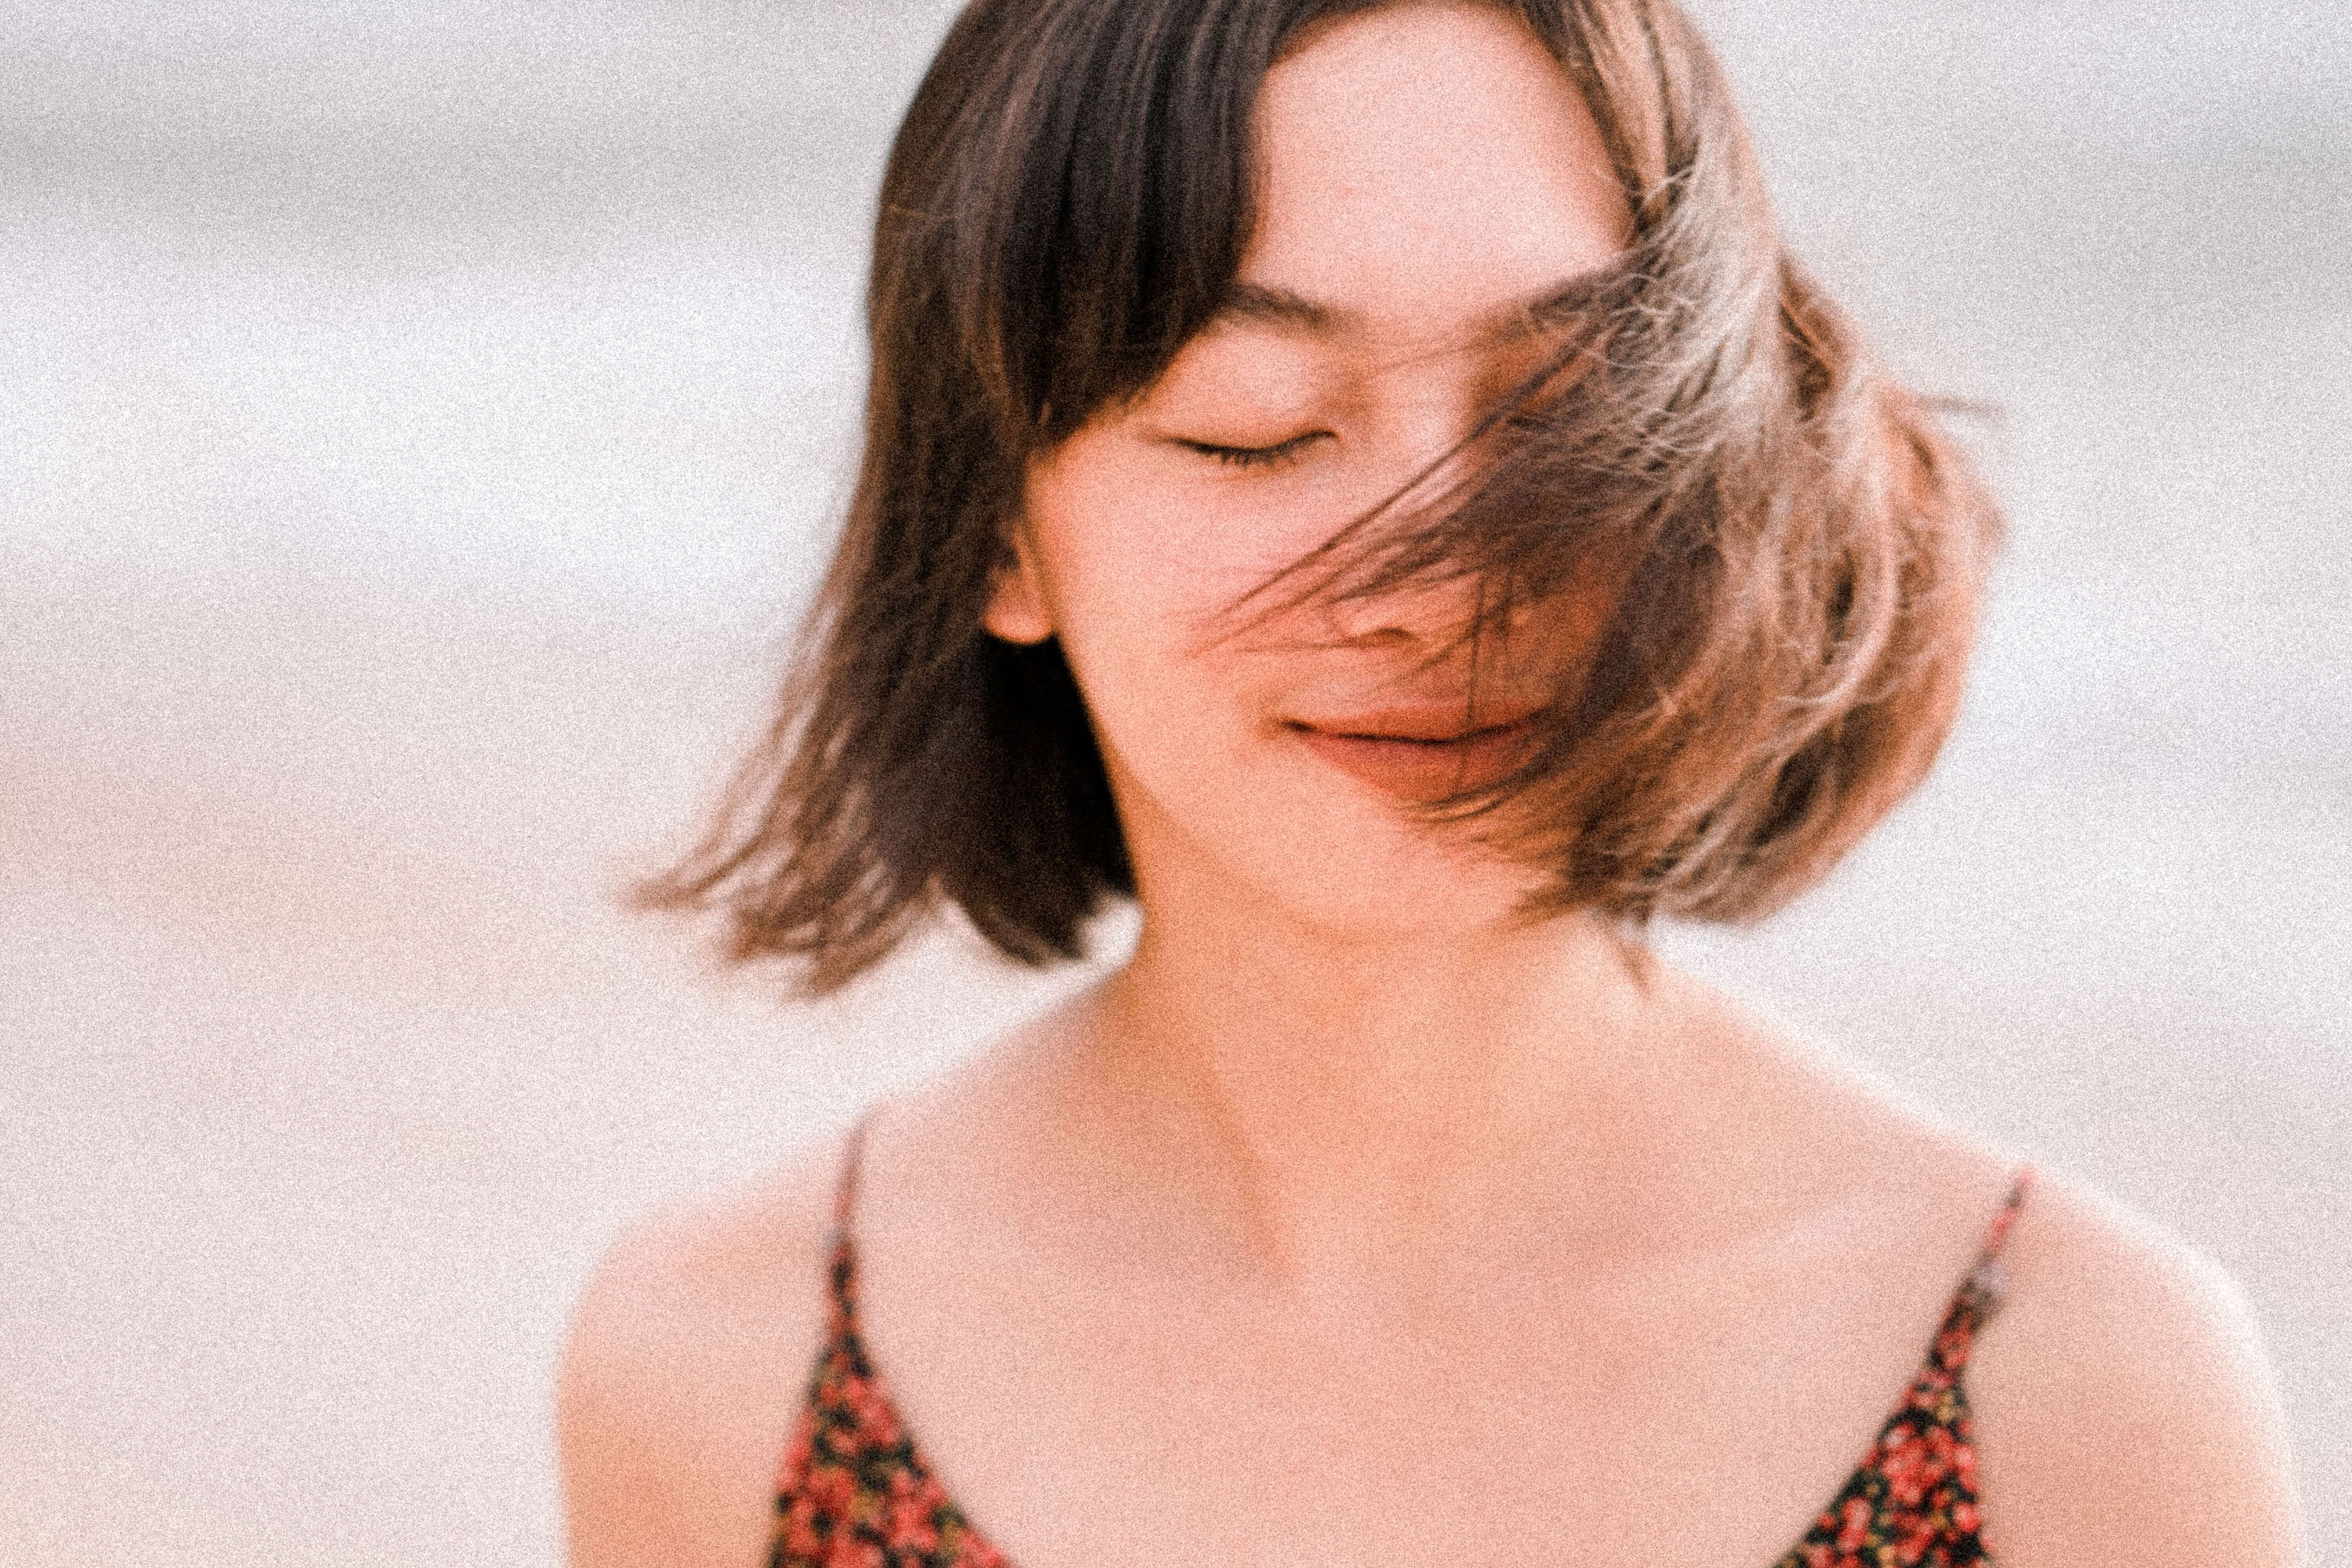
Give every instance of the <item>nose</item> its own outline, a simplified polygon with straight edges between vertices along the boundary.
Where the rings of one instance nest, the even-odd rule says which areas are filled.
[[[1466,478],[1467,447],[1487,413],[1474,378],[1446,372],[1450,367],[1423,364],[1407,384],[1393,387],[1380,419],[1366,431],[1377,459],[1367,464],[1355,518],[1373,514],[1362,537],[1370,551],[1366,563],[1378,569],[1377,541],[1389,531],[1413,528],[1416,512],[1444,504],[1448,492]],[[1352,645],[1396,647],[1425,644],[1432,653],[1451,644],[1478,610],[1479,585],[1474,574],[1456,574],[1420,579],[1363,594],[1352,580],[1320,596],[1320,609],[1332,639]]]
[[[1455,641],[1475,612],[1475,589],[1468,582],[1410,583],[1361,594],[1344,584],[1319,597],[1316,608],[1322,619],[1327,640],[1336,645],[1408,655],[1435,655]]]

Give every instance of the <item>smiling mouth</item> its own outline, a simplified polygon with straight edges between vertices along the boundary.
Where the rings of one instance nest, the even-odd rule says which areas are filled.
[[[1511,773],[1525,760],[1539,710],[1526,711],[1502,722],[1463,728],[1461,710],[1425,712],[1370,714],[1319,723],[1291,720],[1284,726],[1317,758],[1386,795],[1430,802],[1481,787]]]

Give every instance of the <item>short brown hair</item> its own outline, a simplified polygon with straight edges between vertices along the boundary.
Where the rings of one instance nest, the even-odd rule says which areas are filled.
[[[1952,721],[2000,514],[1925,408],[1876,369],[1843,316],[1785,253],[1742,124],[1707,47],[1670,0],[1509,0],[1570,74],[1600,128],[1635,218],[1629,252],[1593,289],[1586,331],[1489,419],[1476,471],[1435,505],[1380,508],[1281,575],[1288,596],[1377,595],[1409,582],[1475,575],[1480,609],[1464,636],[1488,635],[1608,550],[1630,573],[1604,652],[1508,778],[1433,809],[1484,821],[1494,842],[1549,875],[1538,909],[1591,908],[1616,918],[1759,919],[1814,882],[1925,773]],[[709,837],[642,895],[652,906],[723,910],[730,958],[796,958],[806,989],[830,991],[884,957],[918,915],[949,900],[1001,951],[1030,964],[1079,954],[1087,918],[1134,887],[1124,839],[1085,707],[1056,644],[1013,647],[981,624],[1031,461],[1152,380],[1225,303],[1254,223],[1250,113],[1265,75],[1306,28],[1386,0],[972,0],[948,34],[896,137],[882,187],[867,305],[872,352],[863,458],[844,534],[770,732],[739,770]]]

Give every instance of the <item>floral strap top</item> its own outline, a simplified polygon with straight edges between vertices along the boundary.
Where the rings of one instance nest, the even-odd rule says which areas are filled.
[[[861,1138],[853,1133],[836,1200],[828,1334],[781,1468],[768,1568],[1011,1568],[944,1491],[893,1405],[859,1338],[856,1310],[856,1268],[848,1220]],[[1921,1368],[1847,1482],[1773,1568],[1966,1568],[1992,1562],[1981,1539],[1970,1416],[1962,1380],[1976,1332],[1999,1307],[2003,1280],[1997,1257],[2032,1183],[2031,1168],[2021,1171],[1972,1270],[1957,1290]]]

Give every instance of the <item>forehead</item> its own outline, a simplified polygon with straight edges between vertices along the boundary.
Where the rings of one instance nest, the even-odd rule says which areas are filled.
[[[1608,263],[1625,244],[1631,217],[1598,130],[1565,70],[1521,23],[1487,5],[1409,3],[1357,15],[1317,31],[1270,71],[1255,108],[1254,128],[1260,163],[1258,217],[1240,269],[1241,294],[1284,294],[1325,307],[1328,332],[1400,343],[1455,338],[1482,329],[1508,309]]]

